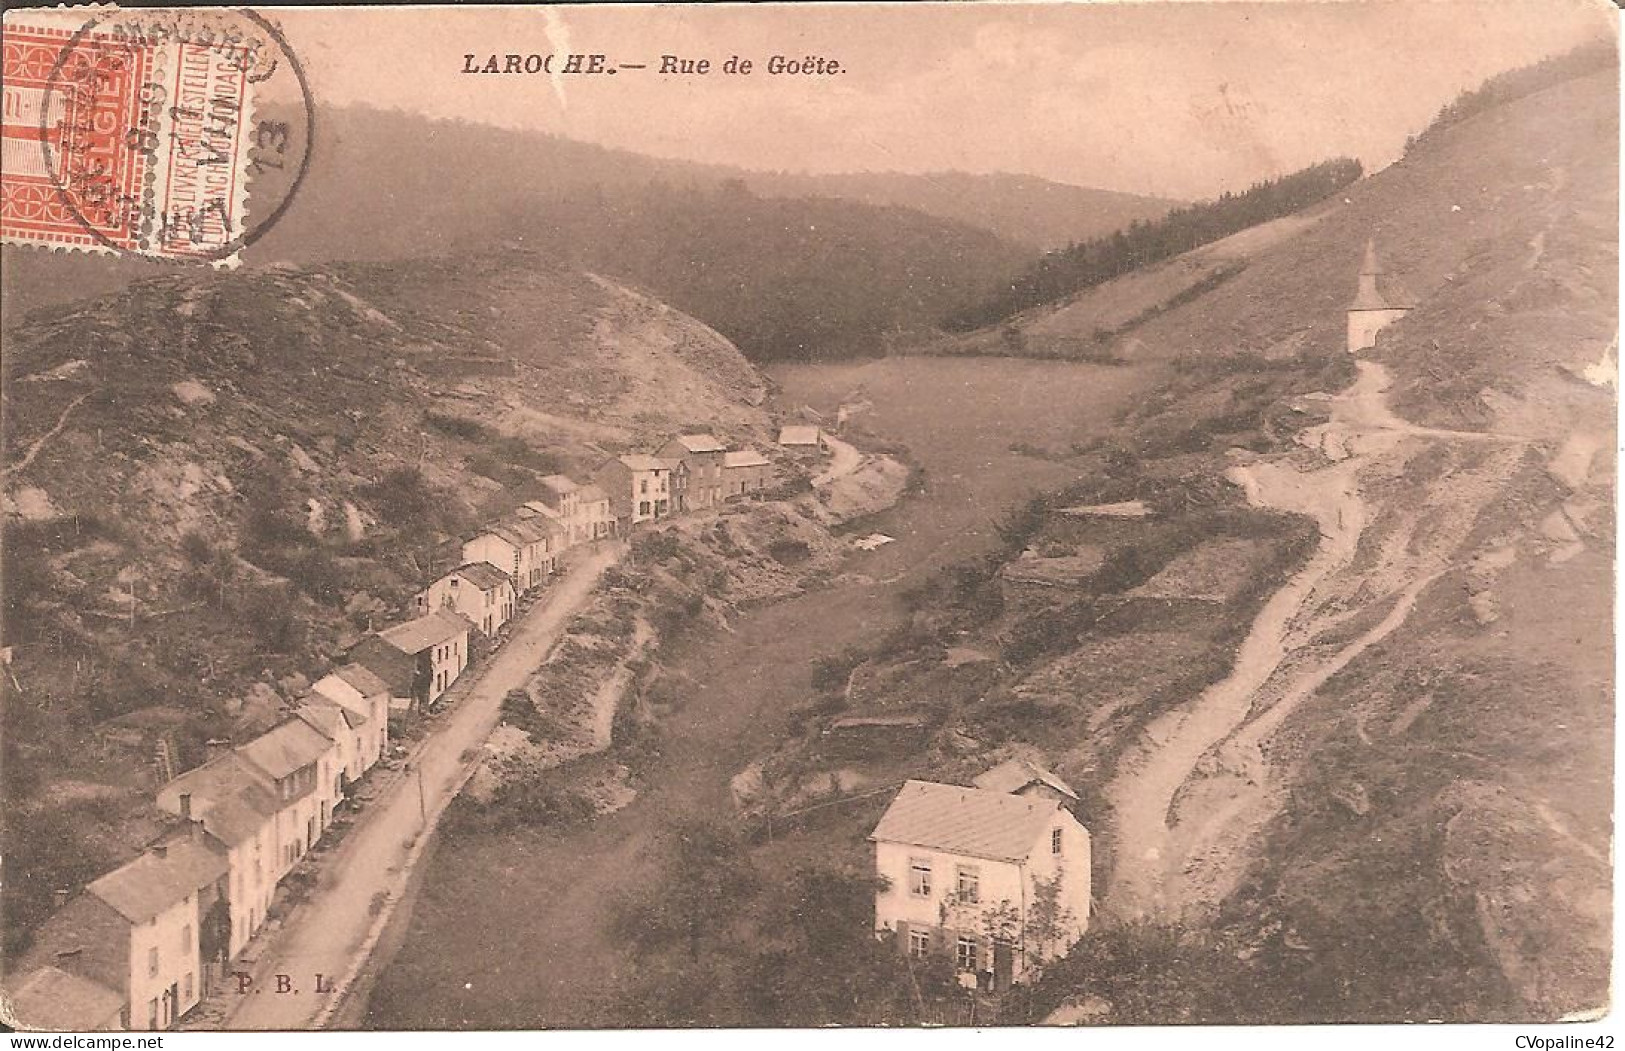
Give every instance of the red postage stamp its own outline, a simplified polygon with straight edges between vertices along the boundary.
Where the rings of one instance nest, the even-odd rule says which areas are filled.
[[[255,54],[240,42],[214,33],[153,32],[102,13],[87,22],[83,11],[71,20],[63,10],[8,13],[4,43],[3,178],[0,182],[0,237],[4,242],[179,259],[230,261],[244,228]]]

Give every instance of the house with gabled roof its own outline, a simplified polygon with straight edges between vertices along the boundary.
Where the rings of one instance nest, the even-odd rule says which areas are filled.
[[[114,992],[119,998],[123,1027],[139,1030],[168,1030],[201,1000],[208,961],[202,947],[209,939],[203,928],[218,915],[228,868],[225,857],[206,843],[204,834],[190,825],[177,836],[161,840],[130,861],[95,880],[48,917],[35,933],[34,942],[15,971],[28,975],[49,966]],[[106,999],[96,995],[91,1012],[105,1019]]]
[[[991,791],[1017,795],[1035,795],[1053,799],[1063,805],[1078,802],[1077,793],[1064,781],[1051,771],[1026,759],[1012,758],[991,768],[972,780],[972,786]]]
[[[444,574],[416,596],[417,611],[420,615],[444,608],[462,616],[489,638],[513,617],[516,604],[516,595],[512,580],[507,574],[485,560],[464,564]]]
[[[674,499],[679,487],[674,476],[682,461],[641,454],[626,454],[605,462],[595,473],[594,482],[608,495],[611,509],[619,523],[627,527],[643,522],[663,519],[674,513]]]
[[[461,556],[464,564],[485,562],[511,578],[516,594],[524,594],[541,583],[558,568],[558,560],[565,546],[566,531],[557,523],[537,514],[515,513],[506,516],[463,542]]]
[[[469,634],[473,627],[467,620],[452,611],[443,608],[363,638],[351,651],[351,658],[388,681],[393,695],[398,698],[403,687],[398,656],[404,656],[407,662],[409,682],[403,685],[413,704],[431,704],[445,692],[467,666],[469,655]]]
[[[316,842],[329,823],[336,795],[333,772],[338,766],[337,744],[303,719],[292,717],[235,749],[254,771],[271,784],[278,806],[274,838],[276,852],[271,862],[272,882],[279,881]]]
[[[1017,795],[978,788],[911,780],[904,784],[869,837],[874,844],[876,870],[883,884],[875,896],[875,929],[892,934],[901,950],[918,957],[940,954],[950,957],[959,971],[977,975],[979,981],[999,990],[1022,978],[1032,967],[1066,951],[1087,930],[1091,896],[1091,845],[1088,830],[1058,801],[1038,795]]]
[[[235,751],[227,751],[169,781],[157,791],[157,807],[184,820],[199,822],[204,832],[224,848],[228,870],[227,897],[229,912],[228,958],[236,958],[264,923],[277,886],[277,819],[281,809],[273,782]]]
[[[8,979],[6,992],[14,1019],[22,1030],[48,1032],[105,1032],[128,1029],[127,1004],[120,993],[96,981],[47,965],[25,973],[14,983]]]
[[[564,475],[549,475],[540,479],[541,495],[538,499],[526,502],[523,507],[556,520],[566,530],[565,549],[612,535],[614,518],[607,493],[594,483],[579,484]]]
[[[686,481],[673,507],[675,513],[705,509],[719,505],[723,499],[723,459],[727,445],[714,436],[703,433],[680,435],[670,440],[659,450],[658,457],[682,463],[686,470]]]
[[[732,500],[764,490],[773,483],[773,469],[771,461],[760,452],[752,448],[724,452],[722,465],[723,495],[724,500]]]
[[[351,722],[358,739],[356,751],[356,768],[346,772],[351,781],[356,781],[381,760],[388,747],[388,715],[390,700],[390,687],[382,679],[360,664],[349,663],[315,682],[311,690],[361,717],[361,722]]]

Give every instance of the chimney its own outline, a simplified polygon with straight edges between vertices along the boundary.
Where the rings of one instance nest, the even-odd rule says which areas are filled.
[[[161,859],[167,856],[167,843],[159,843],[152,846],[151,853],[156,857]]]
[[[68,888],[57,888],[54,892],[54,909],[60,909],[66,905],[69,900],[71,892]]]
[[[211,760],[231,750],[232,744],[229,739],[221,738],[213,738],[206,742],[207,757]]]
[[[191,793],[179,793],[179,813],[182,820],[189,823],[192,821]]]

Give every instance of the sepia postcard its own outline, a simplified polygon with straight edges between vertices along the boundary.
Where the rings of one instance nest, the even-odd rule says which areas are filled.
[[[16,1032],[452,1031],[1573,1022],[1517,1048],[1600,1047],[1612,996],[1620,14],[1596,0],[1157,2],[319,7],[11,6],[4,18],[0,699],[4,1024]]]

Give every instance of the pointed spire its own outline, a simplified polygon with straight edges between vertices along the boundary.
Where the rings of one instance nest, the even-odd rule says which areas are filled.
[[[1378,263],[1373,239],[1368,239],[1365,250],[1361,271],[1361,275],[1374,275],[1383,273]]]

